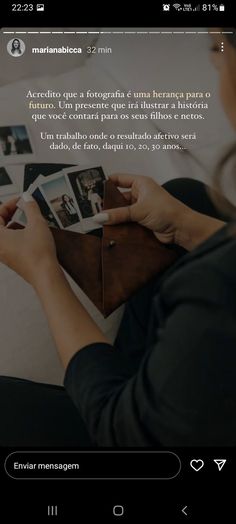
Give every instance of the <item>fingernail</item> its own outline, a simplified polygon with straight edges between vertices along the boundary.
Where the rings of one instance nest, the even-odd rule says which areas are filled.
[[[26,202],[34,202],[34,200],[30,193],[26,192],[25,191],[22,195],[23,200]]]
[[[107,222],[109,221],[109,217],[108,213],[99,213],[94,216],[93,215],[93,220],[98,223],[102,224]]]

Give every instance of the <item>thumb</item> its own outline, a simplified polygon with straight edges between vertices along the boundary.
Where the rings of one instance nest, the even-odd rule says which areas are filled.
[[[23,202],[23,209],[27,218],[27,222],[30,223],[34,222],[34,221],[40,217],[42,219],[42,215],[39,207],[35,200],[30,193],[26,192],[24,192],[22,196]]]
[[[132,221],[132,207],[134,206],[127,206],[123,207],[106,210],[104,210],[104,212],[99,213],[94,216],[93,219],[96,223],[103,224],[108,224],[110,225],[117,224],[125,222],[129,222]]]

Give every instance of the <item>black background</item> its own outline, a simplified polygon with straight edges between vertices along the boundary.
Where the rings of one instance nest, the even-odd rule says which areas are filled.
[[[233,25],[234,1],[230,0],[223,1],[219,0],[206,2],[189,1],[181,2],[176,2],[181,4],[190,3],[194,6],[215,3],[218,5],[221,3],[225,4],[226,8],[225,12],[218,12],[214,11],[210,12],[176,12],[175,8],[168,12],[164,12],[162,8],[163,3],[175,4],[175,1],[166,0],[136,4],[127,6],[125,2],[119,2],[106,4],[105,2],[77,2],[74,0],[66,0],[66,2],[57,2],[54,0],[47,0],[40,2],[45,4],[45,12],[11,12],[12,1],[4,0],[1,4],[1,10],[0,17],[1,27],[18,27],[22,26],[39,27],[66,27],[70,26],[85,27],[89,28],[96,27],[129,27],[178,26],[182,27],[193,26],[225,27]],[[37,2],[27,2],[36,5]]]
[[[235,522],[232,518],[235,513],[234,484],[234,476],[236,455],[234,449],[204,448],[178,448],[172,449],[179,457],[182,465],[180,473],[174,479],[158,480],[68,480],[15,480],[7,476],[4,467],[5,458],[15,449],[1,449],[0,475],[1,493],[0,505],[2,514],[9,520],[22,517],[22,522],[64,522],[69,524],[73,522],[83,523],[90,522],[139,522],[148,523],[203,522],[208,518],[210,523],[215,518],[222,518],[222,522]],[[190,466],[190,461],[195,458],[204,460],[204,467],[196,473]],[[124,517],[113,517],[113,509],[114,505],[123,505],[125,509]],[[58,517],[47,517],[47,509],[49,505],[58,505]],[[112,471],[112,456],[103,454],[104,469]],[[228,461],[219,473],[213,458],[224,458]],[[93,454],[87,453],[88,469],[92,470]],[[183,514],[181,509],[187,506],[188,518]],[[48,462],[53,461],[53,453],[49,455]],[[65,453],[60,462],[65,463]],[[67,462],[73,462],[70,454]],[[140,467],[140,476],[144,473]],[[79,461],[77,454],[75,462]],[[12,502],[9,504],[9,495]]]

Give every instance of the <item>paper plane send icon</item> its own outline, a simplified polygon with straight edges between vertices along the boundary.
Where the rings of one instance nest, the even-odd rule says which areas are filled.
[[[214,463],[215,462],[217,466],[219,471],[221,471],[226,462],[226,459],[214,459]]]

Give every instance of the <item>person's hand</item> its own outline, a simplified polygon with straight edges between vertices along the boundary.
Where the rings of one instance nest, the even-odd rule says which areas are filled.
[[[27,226],[23,229],[10,229],[7,225],[10,221],[16,209],[17,199],[12,200],[0,206],[0,262],[6,265],[16,272],[34,287],[43,273],[48,267],[53,265],[58,266],[56,251],[54,240],[46,222],[42,215],[38,206],[34,199],[27,193],[23,193],[24,209],[27,219]]]
[[[176,237],[181,223],[185,220],[185,216],[190,210],[189,208],[169,194],[164,188],[159,185],[151,178],[143,176],[120,174],[114,174],[109,177],[116,186],[130,190],[121,194],[127,199],[127,206],[119,208],[111,209],[95,215],[94,220],[101,224],[115,224],[132,221],[141,224],[154,232],[155,236],[163,243],[177,243]]]

